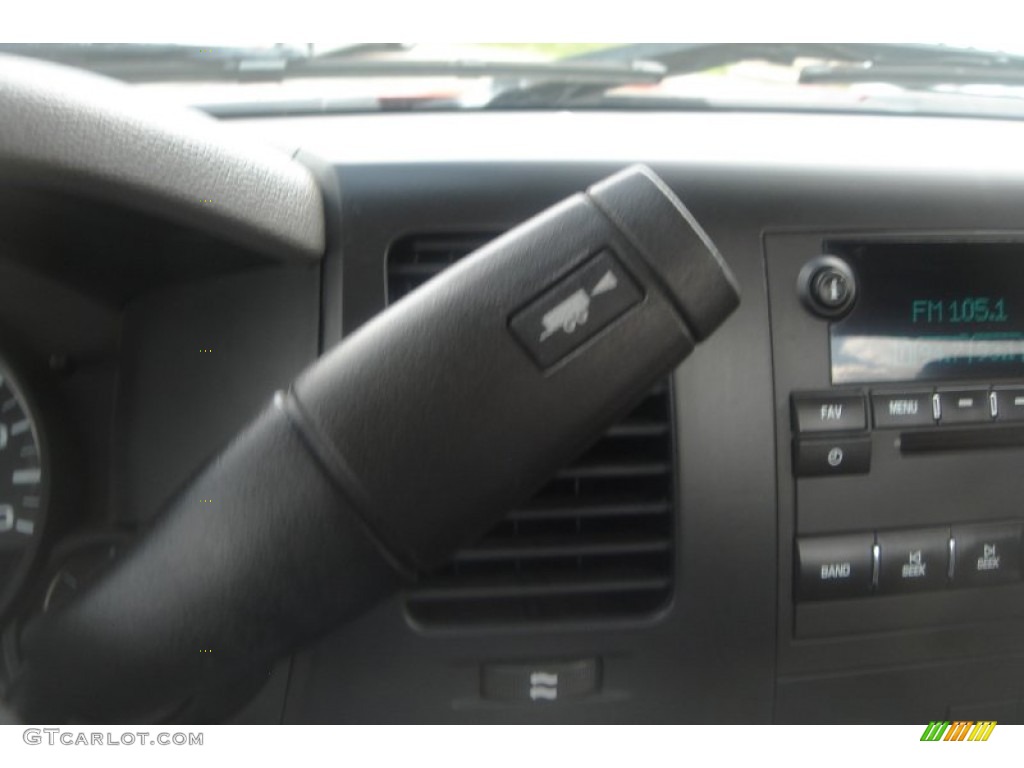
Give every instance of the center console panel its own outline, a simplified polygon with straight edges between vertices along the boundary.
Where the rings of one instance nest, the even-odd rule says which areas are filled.
[[[909,701],[934,701],[929,717],[991,717],[1008,723],[1023,716],[1024,670],[1014,664],[1024,646],[1024,584],[1021,567],[1024,500],[1024,237],[821,232],[768,234],[765,238],[774,363],[779,514],[779,674],[777,718],[814,722],[816,705],[826,703],[832,720],[846,708],[851,719],[886,721],[886,707],[906,718]],[[990,667],[1012,674],[991,675]]]

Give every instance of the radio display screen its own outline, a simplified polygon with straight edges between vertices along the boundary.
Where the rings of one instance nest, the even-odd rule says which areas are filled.
[[[986,380],[1024,377],[1024,243],[960,243],[892,244],[873,243],[852,245],[830,244],[828,250],[849,263],[856,281],[857,297],[850,314],[830,325],[831,373],[834,384],[950,380]]]

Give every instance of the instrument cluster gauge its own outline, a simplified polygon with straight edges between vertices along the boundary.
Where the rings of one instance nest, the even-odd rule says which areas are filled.
[[[0,616],[10,604],[32,564],[42,533],[49,497],[49,460],[45,439],[29,393],[23,388],[10,366],[0,357]]]

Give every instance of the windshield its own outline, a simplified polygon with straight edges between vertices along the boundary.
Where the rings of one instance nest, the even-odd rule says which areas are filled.
[[[86,68],[221,116],[379,111],[537,109],[698,110],[732,109],[844,111],[1024,117],[1024,55],[984,48],[934,44],[708,43],[686,44],[534,43],[416,44],[381,43],[279,43],[263,45],[0,44],[0,52],[45,59]]]

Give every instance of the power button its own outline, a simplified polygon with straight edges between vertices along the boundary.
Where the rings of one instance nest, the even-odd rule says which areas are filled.
[[[816,258],[804,265],[798,277],[798,290],[805,307],[815,314],[826,318],[835,319],[847,313],[856,299],[856,282],[852,271],[846,262],[834,256],[824,255]]]
[[[852,284],[844,273],[836,269],[827,267],[820,270],[812,280],[811,290],[816,303],[821,306],[833,311],[845,305],[849,300],[852,289]]]
[[[869,473],[871,461],[871,440],[867,437],[851,438],[817,439],[799,439],[794,442],[793,471],[797,477],[820,477]]]

